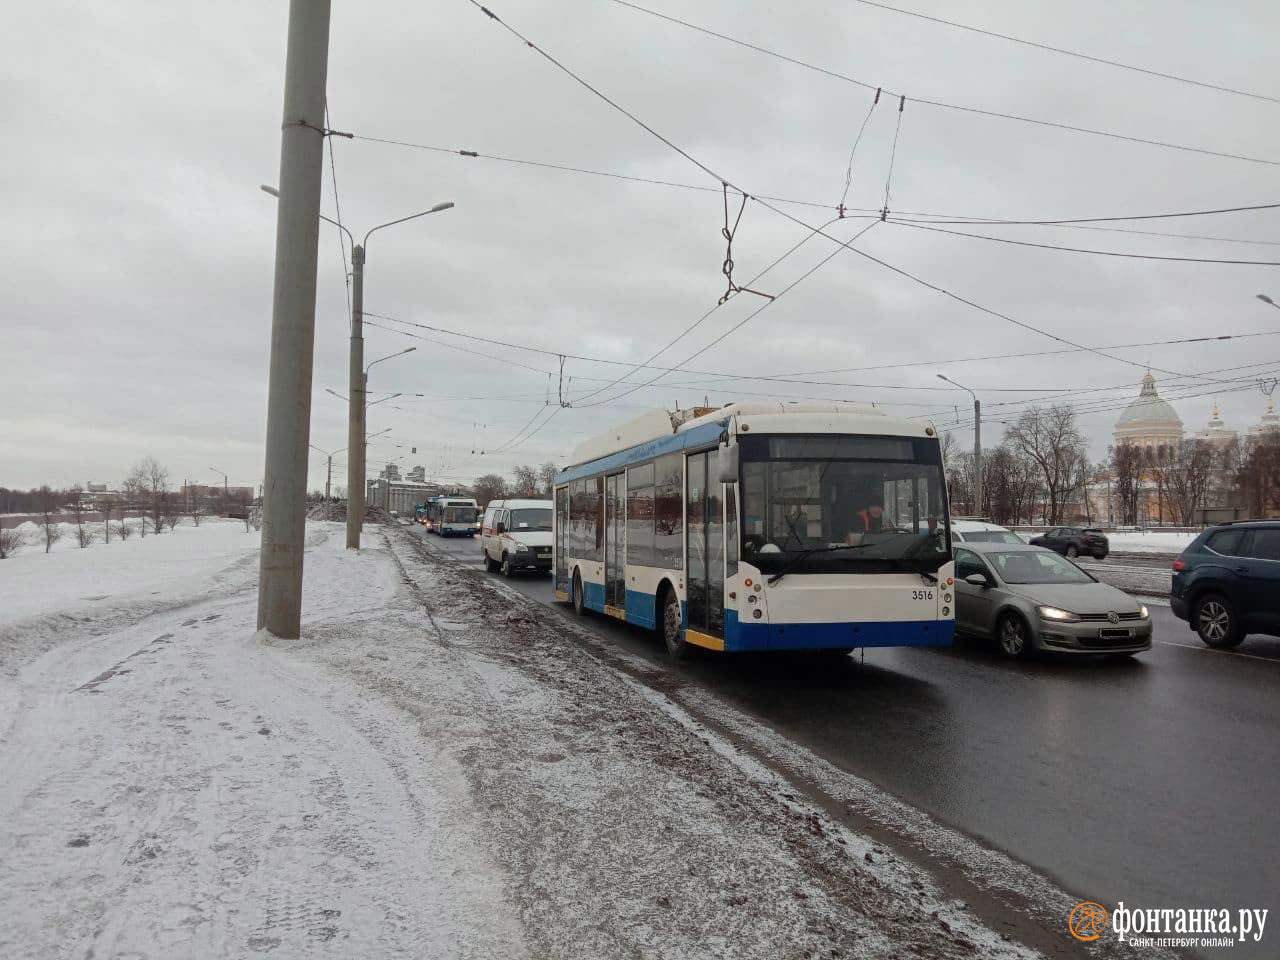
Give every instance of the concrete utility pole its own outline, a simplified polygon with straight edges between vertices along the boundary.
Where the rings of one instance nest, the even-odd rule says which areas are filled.
[[[353,285],[349,361],[349,407],[346,548],[358,550],[365,508],[365,456],[366,398],[364,390],[362,318],[365,252],[363,245],[354,244],[352,248]]]
[[[307,468],[313,362],[319,219],[323,162],[324,116],[331,0],[290,0],[283,108],[269,382],[257,626],[276,636],[291,639],[300,635]]]
[[[937,374],[938,378],[970,393],[973,399],[974,409],[974,498],[973,508],[975,516],[981,516],[983,512],[982,448],[981,443],[981,406],[975,392],[942,374]]]
[[[366,428],[366,406],[367,368],[363,368],[363,335],[362,330],[365,247],[372,233],[384,228],[452,208],[454,202],[443,202],[415,214],[375,226],[366,233],[362,244],[356,244],[350,231],[342,224],[317,212],[317,217],[341,229],[352,243],[352,314],[350,326],[349,373],[349,426],[348,447],[352,454],[348,466],[348,509],[346,543],[348,549],[359,549],[359,539],[365,508],[365,490],[361,481],[365,472],[364,445],[363,440]],[[261,185],[264,192],[278,199],[281,195],[277,189],[267,185]]]

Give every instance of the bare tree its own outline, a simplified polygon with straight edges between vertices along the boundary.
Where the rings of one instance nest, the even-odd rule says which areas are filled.
[[[168,500],[169,474],[168,469],[152,456],[146,456],[137,464],[145,479],[147,492],[150,502],[153,531],[158,534],[163,531],[164,517],[164,504]]]
[[[55,516],[61,505],[62,495],[46,485],[40,488],[37,493],[37,508],[41,515],[39,525],[44,533],[46,553],[50,551],[53,544],[62,538],[62,531],[59,522]]]
[[[0,559],[4,559],[18,552],[26,544],[26,537],[19,531],[15,529],[0,529]]]
[[[539,488],[539,479],[537,470],[532,466],[525,464],[515,466],[513,470],[513,480],[511,486],[511,493],[520,495],[535,496]]]
[[[556,478],[560,470],[555,463],[551,461],[547,461],[540,465],[537,470],[540,491],[550,498],[553,491]]]
[[[1262,436],[1250,444],[1248,458],[1240,473],[1240,485],[1246,497],[1246,503],[1252,515],[1260,517],[1280,508],[1280,434],[1270,433]]]
[[[123,519],[114,525],[114,531],[120,540],[126,541],[130,538],[133,532],[133,526]]]
[[[166,492],[161,495],[160,505],[163,522],[172,531],[180,521],[180,515],[178,497]]]
[[[122,504],[121,515],[123,520],[127,510],[142,511],[146,502],[147,482],[145,474],[141,468],[141,464],[135,464],[128,475],[122,483],[122,493],[124,497]],[[140,535],[145,538],[147,527],[144,514],[142,523],[139,528]]]
[[[1115,495],[1120,507],[1120,519],[1122,524],[1133,526],[1137,524],[1137,506],[1141,484],[1143,460],[1142,449],[1134,444],[1122,442],[1111,449],[1111,469],[1115,486]]]
[[[201,498],[193,495],[188,512],[194,526],[199,527],[204,519],[205,511],[204,503]]]
[[[1033,407],[1023,412],[1015,423],[1006,430],[1005,439],[1017,450],[1035,462],[1039,469],[1043,482],[1046,501],[1044,513],[1046,521],[1052,525],[1060,523],[1064,496],[1070,490],[1072,474],[1076,469],[1085,443],[1076,426],[1074,411],[1069,406],[1058,405],[1047,408]]]
[[[1192,525],[1196,509],[1204,504],[1211,482],[1215,457],[1211,445],[1203,440],[1183,440],[1173,448],[1175,452],[1167,474],[1168,491],[1170,503],[1177,514],[1177,519],[1184,525]]]
[[[498,474],[486,474],[476,479],[473,488],[474,496],[480,506],[484,508],[491,500],[503,498],[506,494],[506,480]]]
[[[70,506],[76,528],[76,541],[81,549],[85,548],[96,540],[96,535],[85,528],[84,521],[84,509],[83,490],[79,485],[75,485],[66,491],[66,502]]]

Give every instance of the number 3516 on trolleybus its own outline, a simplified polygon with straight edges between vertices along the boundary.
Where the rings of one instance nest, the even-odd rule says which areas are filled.
[[[887,416],[877,408],[828,402],[824,404],[754,404],[651,413],[580,445],[555,483],[553,576],[556,598],[661,632],[670,653],[681,657],[692,646],[729,651],[823,649],[847,651],[859,647],[951,644],[954,634],[954,573],[944,475],[938,436],[933,426]]]

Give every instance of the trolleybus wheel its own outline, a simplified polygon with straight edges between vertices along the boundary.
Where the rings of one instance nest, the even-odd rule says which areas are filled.
[[[579,616],[585,616],[586,610],[583,593],[583,587],[581,577],[579,572],[575,570],[572,587],[573,592],[572,599],[575,614]]]
[[[662,611],[661,628],[664,641],[669,654],[676,659],[684,659],[690,654],[690,647],[685,638],[682,622],[680,604],[674,592],[669,589],[665,591]]]

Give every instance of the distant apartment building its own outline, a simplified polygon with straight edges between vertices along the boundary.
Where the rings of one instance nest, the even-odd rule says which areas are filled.
[[[422,483],[426,483],[425,472],[425,467],[421,465],[416,465],[408,471],[406,479],[411,482]]]

